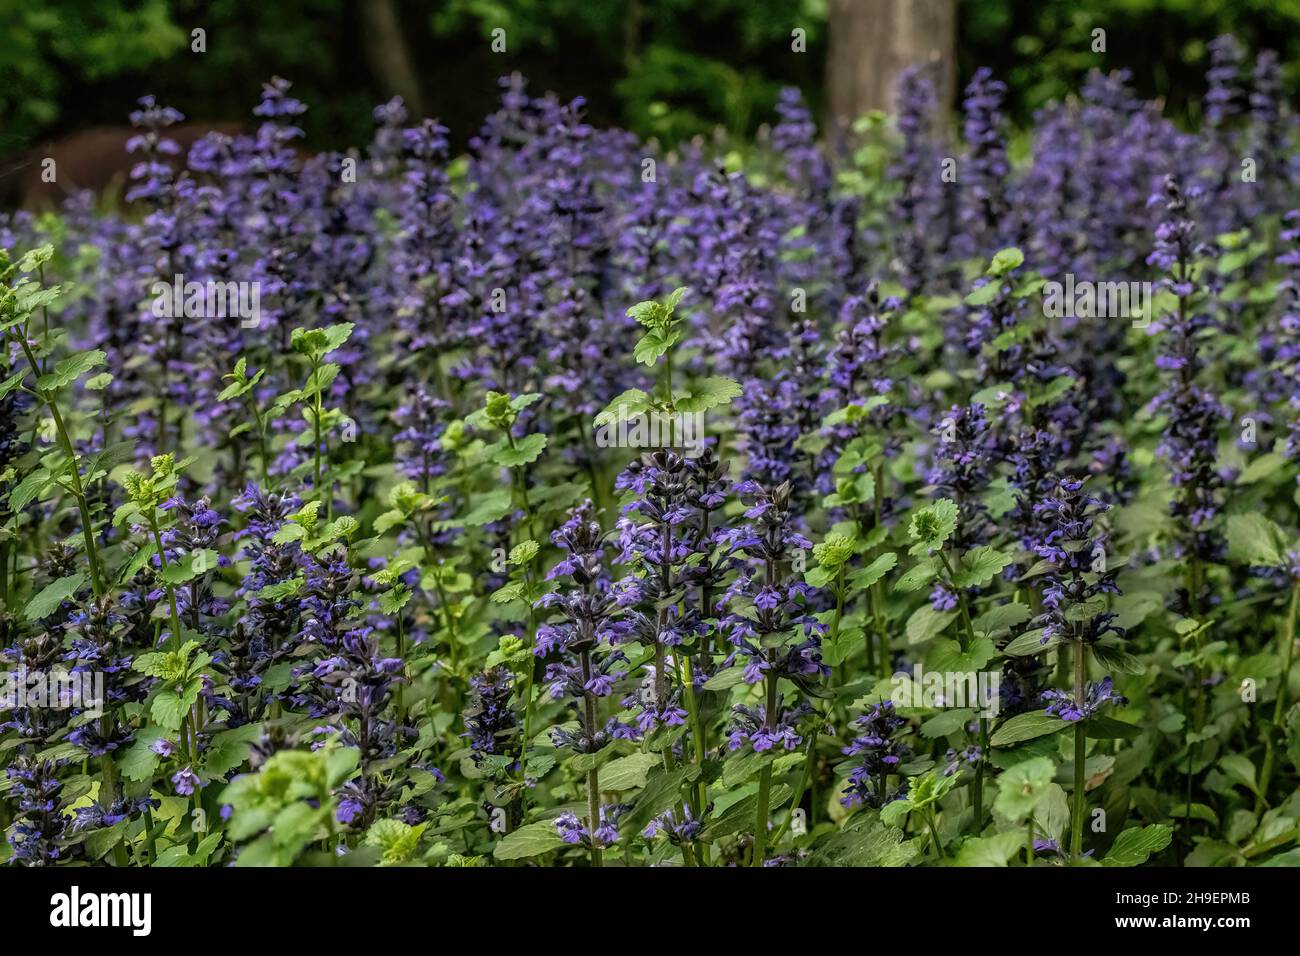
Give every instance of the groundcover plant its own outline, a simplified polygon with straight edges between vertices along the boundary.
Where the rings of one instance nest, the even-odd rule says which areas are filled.
[[[980,70],[949,133],[923,70],[905,73],[896,114],[821,136],[793,91],[755,145],[698,141],[670,150],[585,123],[582,103],[535,96],[514,76],[465,156],[451,156],[445,127],[409,119],[400,100],[376,109],[374,141],[346,154],[304,155],[296,123],[306,107],[281,78],[266,84],[252,135],[209,135],[183,154],[167,136],[181,114],[148,96],[135,105],[128,204],[108,210],[81,196],[54,213],[0,218],[0,587],[2,860],[15,865],[208,866],[1246,866],[1300,864],[1300,728],[1294,652],[1300,581],[1297,463],[1300,451],[1300,205],[1295,122],[1278,100],[1279,62],[1216,40],[1201,129],[1186,133],[1130,92],[1125,74],[1097,75],[1009,147],[999,80]]]

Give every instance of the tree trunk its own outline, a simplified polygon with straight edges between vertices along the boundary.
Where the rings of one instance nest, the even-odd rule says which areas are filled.
[[[955,0],[830,0],[829,43],[826,80],[831,121],[850,123],[870,110],[894,111],[897,73],[915,63],[931,63],[940,110],[946,113],[953,104],[956,79],[955,46],[956,21]]]
[[[418,80],[411,61],[395,3],[391,0],[362,0],[361,11],[364,49],[371,73],[380,84],[386,97],[397,93],[402,97],[412,119],[417,120],[424,116]]]

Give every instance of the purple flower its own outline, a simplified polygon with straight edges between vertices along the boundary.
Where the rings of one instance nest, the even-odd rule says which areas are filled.
[[[203,785],[197,774],[189,767],[185,767],[173,774],[171,780],[178,794],[182,796],[188,796],[192,794]]]

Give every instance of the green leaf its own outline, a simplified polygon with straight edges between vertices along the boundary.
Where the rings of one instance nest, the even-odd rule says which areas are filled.
[[[954,673],[979,671],[998,654],[991,639],[987,637],[977,637],[964,652],[956,640],[944,640],[935,645],[927,656],[926,667],[930,670]]]
[[[539,552],[540,548],[536,541],[530,539],[521,542],[510,550],[507,560],[509,565],[517,567],[527,564],[533,560]]]
[[[207,571],[217,568],[218,554],[210,549],[202,549],[191,554],[183,556],[177,560],[173,560],[162,573],[161,577],[164,581],[173,585],[180,585]]]
[[[206,866],[209,858],[214,850],[219,846],[223,838],[223,834],[219,831],[211,834],[201,841],[192,855],[188,851],[188,845],[183,843],[170,847],[159,854],[157,859],[153,865],[160,867],[184,867],[189,868]]]
[[[743,393],[741,385],[733,379],[719,376],[711,376],[689,387],[675,398],[674,407],[676,411],[686,413],[702,412],[715,407],[728,404]]]
[[[304,582],[304,577],[298,576],[276,583],[267,585],[258,590],[253,596],[261,601],[277,602],[292,597],[298,593]]]
[[[1264,515],[1257,513],[1230,515],[1227,520],[1228,555],[1230,559],[1249,566],[1270,567],[1280,567],[1286,564],[1287,537],[1280,527]]]
[[[221,777],[243,764],[262,731],[261,724],[251,723],[234,729],[218,732],[212,739],[203,752],[203,772],[214,777]]]
[[[478,503],[465,515],[448,521],[435,523],[435,527],[439,530],[461,526],[468,527],[478,527],[499,520],[512,510],[512,496],[508,490],[499,489],[487,494],[475,496]]]
[[[179,730],[189,707],[188,703],[171,690],[163,690],[157,694],[151,706],[150,714],[153,721],[162,728],[173,732]]]
[[[1142,659],[1128,652],[1117,646],[1112,646],[1099,642],[1093,645],[1093,656],[1100,666],[1107,670],[1115,672],[1137,675],[1143,674],[1147,666]]]
[[[308,377],[307,381],[301,392],[302,398],[310,398],[319,393],[324,393],[336,378],[340,371],[340,366],[334,363],[326,363],[313,371]]]
[[[957,587],[962,588],[983,587],[989,584],[995,576],[1012,563],[1014,557],[988,546],[980,546],[962,556],[960,566],[955,570],[953,583]]]
[[[525,592],[526,584],[521,581],[511,581],[499,588],[489,596],[492,603],[504,604],[523,598]]]
[[[909,644],[919,644],[934,638],[944,631],[958,615],[955,611],[937,611],[928,603],[915,610],[909,619],[905,629]]]
[[[634,357],[637,362],[651,367],[671,348],[681,340],[682,334],[680,330],[674,329],[666,332],[656,331],[651,331],[645,334],[634,346]]]
[[[388,616],[394,616],[406,606],[413,596],[413,592],[408,588],[400,584],[380,594],[378,599],[381,612]]]
[[[1134,867],[1145,863],[1150,855],[1161,851],[1169,845],[1172,839],[1172,828],[1162,824],[1153,824],[1142,828],[1130,828],[1120,833],[1110,850],[1102,861],[1102,866],[1121,867]]]
[[[1036,711],[1013,716],[994,733],[990,742],[992,746],[999,747],[1009,746],[1027,740],[1062,731],[1072,726],[1071,722],[1066,721],[1058,717],[1049,715],[1044,711]]]
[[[847,579],[853,588],[860,591],[868,589],[897,565],[898,555],[894,552],[887,552],[880,555],[867,566],[851,573]]]
[[[993,608],[976,618],[973,622],[973,626],[976,631],[992,635],[1011,628],[1029,620],[1031,615],[1031,610],[1024,604],[1013,602],[1008,604],[998,606]]]
[[[999,251],[994,255],[985,274],[992,276],[1003,276],[1021,266],[1024,261],[1024,253],[1017,247],[1008,247]]]
[[[649,771],[663,763],[660,755],[652,753],[638,753],[613,760],[601,769],[599,778],[601,790],[619,791],[645,787]]]
[[[1237,478],[1236,483],[1240,485],[1250,484],[1262,480],[1275,472],[1287,463],[1286,457],[1273,452],[1269,452],[1255,458]]]
[[[283,545],[306,539],[308,535],[308,529],[304,525],[290,522],[281,526],[272,537],[272,543]]]
[[[106,360],[105,352],[101,350],[92,350],[79,353],[58,363],[52,371],[37,378],[37,387],[45,391],[52,391],[63,387],[73,382],[92,368],[104,364]]]
[[[1011,831],[993,835],[989,837],[969,838],[963,842],[954,860],[954,865],[962,867],[1006,867],[1008,863],[1023,847],[1027,834],[1022,831]]]
[[[36,272],[39,268],[52,260],[54,256],[54,247],[52,243],[47,243],[43,245],[29,250],[20,258],[16,264],[19,271],[25,274]]]
[[[997,779],[999,790],[993,809],[1009,820],[1019,823],[1029,817],[1041,801],[1047,796],[1055,774],[1056,767],[1052,760],[1046,757],[1033,757],[1006,769]]]
[[[376,516],[373,525],[373,530],[376,535],[381,535],[396,526],[403,524],[408,516],[406,512],[400,509],[393,509]]]
[[[510,468],[521,467],[536,460],[547,446],[548,440],[546,435],[541,433],[534,433],[515,440],[513,447],[505,447],[496,453],[493,457],[494,462],[500,466]]]
[[[327,327],[324,331],[327,345],[323,354],[330,352],[340,347],[349,339],[354,328],[354,323],[341,323]]]
[[[626,818],[626,832],[639,834],[653,817],[657,816],[678,800],[681,788],[695,768],[679,767],[670,773],[662,772],[650,776],[642,792],[636,796],[632,809]]]
[[[743,683],[744,677],[744,669],[740,667],[730,667],[719,671],[707,680],[703,686],[703,690],[714,691],[724,691]]]
[[[913,514],[909,527],[909,536],[918,543],[912,547],[910,553],[916,555],[941,548],[956,530],[958,515],[958,506],[953,500],[944,498],[937,501]]]
[[[529,858],[561,848],[565,845],[560,837],[553,821],[541,821],[526,825],[506,835],[498,844],[493,853],[496,859],[505,861]]]
[[[627,316],[634,318],[638,323],[647,328],[655,328],[664,322],[668,314],[666,307],[662,304],[652,300],[635,303],[626,312]]]
[[[594,426],[600,427],[639,417],[652,407],[652,401],[649,395],[641,389],[632,388],[625,391],[610,401],[604,409],[594,418]]]
[[[30,599],[25,608],[24,615],[28,621],[36,621],[44,618],[52,613],[66,600],[71,599],[78,589],[82,587],[87,578],[87,574],[83,572],[53,581]]]
[[[1141,733],[1141,728],[1105,715],[1096,715],[1085,721],[1085,733],[1088,738],[1097,739],[1120,739],[1129,740],[1136,739]]]
[[[1059,640],[1055,637],[1045,642],[1043,640],[1043,628],[1035,628],[1019,636],[1004,646],[1002,651],[1005,655],[1014,657],[1029,656],[1049,650],[1059,645]]]
[[[11,392],[20,386],[23,380],[28,373],[26,368],[8,377],[4,382],[0,383],[0,399],[4,398]]]
[[[168,732],[161,727],[150,725],[137,732],[134,740],[121,757],[119,767],[124,778],[137,782],[147,781],[153,778],[161,757],[150,748],[158,740],[168,736]]]
[[[975,307],[980,307],[990,304],[997,298],[1001,291],[1001,283],[995,280],[976,288],[964,297],[965,304]]]
[[[932,560],[921,562],[903,574],[894,584],[894,590],[902,592],[910,592],[918,590],[930,582],[937,575],[937,571]]]
[[[928,739],[935,739],[947,736],[962,730],[969,721],[975,717],[977,711],[972,708],[951,708],[943,711],[939,714],[926,720],[920,727],[922,735]]]
[[[1241,754],[1228,754],[1220,759],[1219,764],[1225,775],[1235,783],[1245,787],[1253,793],[1258,794],[1257,771],[1252,761],[1247,757]]]
[[[830,569],[837,569],[851,559],[856,549],[856,540],[848,535],[837,532],[832,532],[821,542],[815,545],[813,549],[814,557],[820,566]]]

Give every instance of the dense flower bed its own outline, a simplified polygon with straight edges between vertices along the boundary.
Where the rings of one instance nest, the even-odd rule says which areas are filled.
[[[966,91],[959,137],[940,129],[924,73],[905,75],[896,119],[821,138],[795,92],[782,98],[779,120],[751,149],[699,141],[671,151],[583,123],[582,103],[533,98],[514,77],[463,160],[450,157],[445,128],[387,103],[365,150],[303,157],[290,84],[267,84],[255,136],[207,138],[181,157],[166,135],[179,113],[143,98],[125,209],[105,212],[87,194],[53,215],[0,218],[4,367],[0,371],[0,650],[8,673],[0,719],[2,860],[28,865],[504,864],[581,865],[1216,865],[1296,862],[1300,720],[1293,671],[1300,565],[1296,513],[1300,258],[1294,119],[1278,103],[1278,62],[1217,40],[1200,132],[1181,132],[1127,90],[1124,75],[1097,76],[1009,148],[998,80],[980,71]]]

